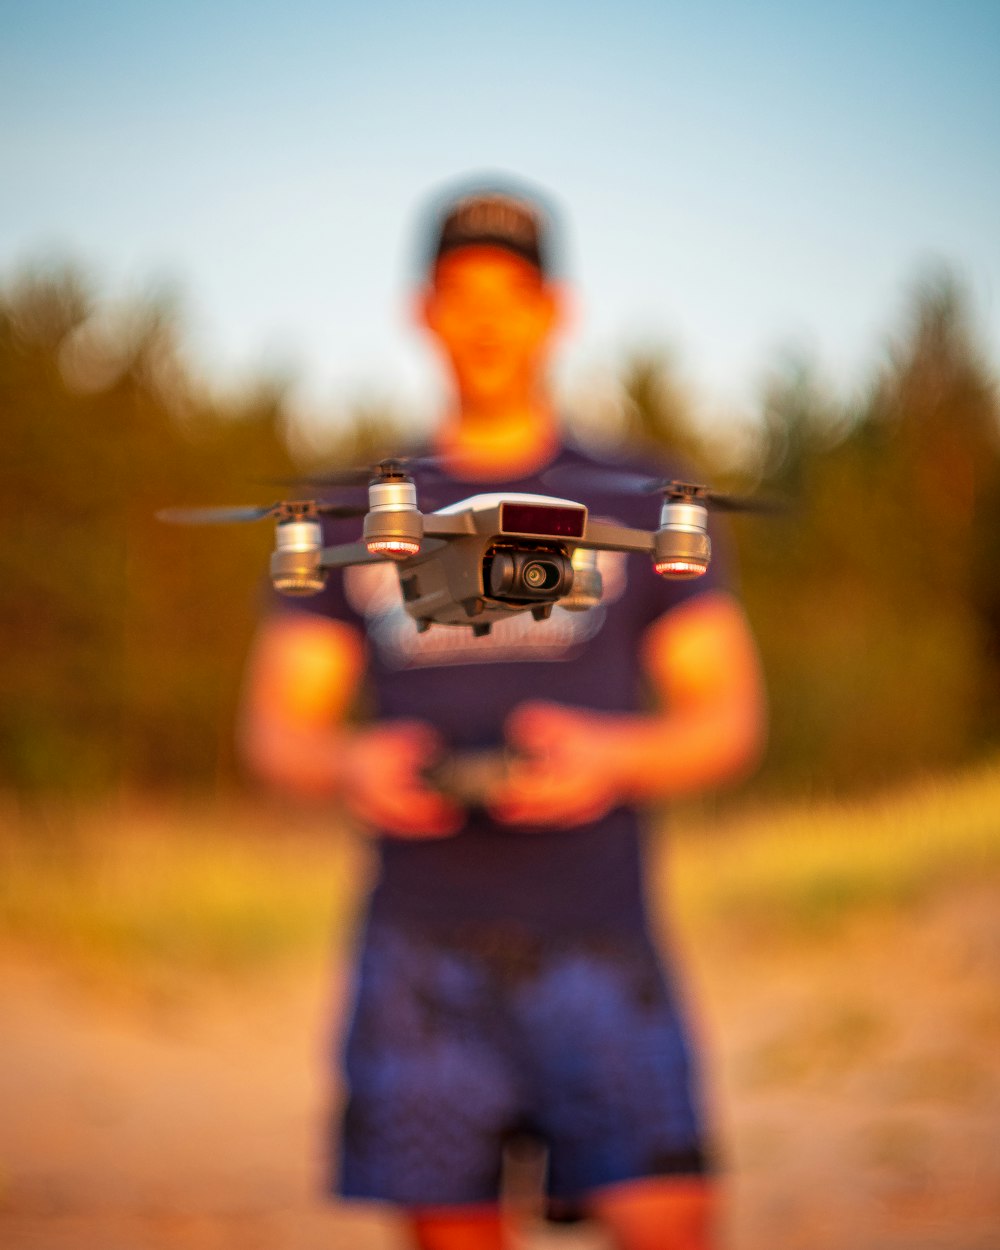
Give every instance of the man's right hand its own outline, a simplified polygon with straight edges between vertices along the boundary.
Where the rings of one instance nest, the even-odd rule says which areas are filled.
[[[344,734],[340,794],[347,809],[361,821],[394,837],[414,839],[447,837],[457,833],[464,822],[463,810],[429,786],[423,772],[441,752],[442,744],[432,729],[422,722],[409,720],[390,722]]]
[[[353,626],[307,613],[286,610],[267,621],[258,635],[248,668],[240,737],[246,759],[258,777],[290,793],[323,801],[338,799],[364,823],[398,838],[441,838],[458,832],[464,821],[463,811],[430,787],[422,773],[441,751],[441,744],[430,726],[418,720],[392,721],[368,727],[350,727],[346,714],[357,690],[365,664],[364,642]]]

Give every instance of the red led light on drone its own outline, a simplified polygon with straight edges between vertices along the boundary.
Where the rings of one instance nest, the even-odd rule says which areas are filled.
[[[708,567],[707,562],[698,559],[682,558],[672,558],[654,563],[655,573],[666,577],[689,578],[703,575]]]
[[[370,554],[387,555],[394,558],[404,558],[418,554],[420,549],[420,542],[398,538],[371,538],[366,541],[366,547]]]

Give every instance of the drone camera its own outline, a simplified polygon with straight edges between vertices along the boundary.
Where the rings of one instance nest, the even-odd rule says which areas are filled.
[[[563,552],[512,549],[494,551],[488,572],[491,597],[511,601],[551,600],[567,594],[573,585],[573,568],[569,558]]]
[[[690,499],[666,499],[662,507],[659,530],[655,533],[653,560],[655,571],[662,576],[673,579],[698,577],[706,573],[711,557],[711,541],[707,531],[707,510],[704,505]]]
[[[402,560],[419,553],[423,530],[423,518],[416,505],[416,493],[414,483],[407,477],[401,475],[372,481],[369,486],[369,510],[365,517],[363,531],[364,542],[369,552],[398,560]]]
[[[319,521],[298,519],[278,523],[276,527],[276,546],[270,560],[270,570],[273,587],[280,593],[291,596],[304,596],[316,594],[323,590],[326,580],[325,572],[320,568],[322,541],[322,530]]]

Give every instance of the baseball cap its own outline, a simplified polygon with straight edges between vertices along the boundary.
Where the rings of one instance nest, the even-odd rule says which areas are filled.
[[[425,256],[425,267],[429,270],[444,256],[460,248],[470,246],[494,246],[508,251],[533,264],[543,275],[550,276],[553,266],[553,215],[540,194],[493,183],[468,185],[438,197],[427,234],[429,244]]]

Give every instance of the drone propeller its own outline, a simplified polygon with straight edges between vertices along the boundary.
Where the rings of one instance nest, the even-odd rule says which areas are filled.
[[[694,502],[701,503],[716,511],[773,514],[787,510],[783,501],[759,497],[736,495],[714,491],[704,486],[689,484],[673,480],[653,484],[649,493],[660,491],[667,500],[674,502]]]
[[[256,521],[270,515],[274,510],[274,504],[265,506],[168,508],[159,510],[156,514],[158,520],[172,524],[188,525],[221,524]]]
[[[221,524],[250,522],[273,516],[281,520],[304,519],[319,515],[338,517],[355,517],[365,515],[368,506],[364,505],[304,501],[291,503],[277,502],[269,505],[237,507],[183,507],[162,509],[156,513],[157,519],[167,523],[186,525]]]
[[[336,487],[366,486],[372,483],[407,478],[410,470],[428,467],[437,467],[444,463],[443,456],[404,456],[384,458],[368,466],[357,466],[296,478],[270,480],[270,484],[283,486]]]
[[[735,495],[714,491],[705,486],[673,479],[653,478],[637,472],[596,467],[592,469],[563,466],[551,470],[542,476],[545,482],[558,489],[589,490],[619,494],[660,494],[667,500],[674,502],[695,502],[719,511],[773,513],[783,511],[786,506],[783,502],[772,499]]]

